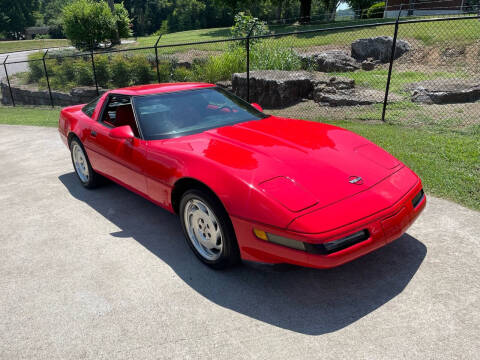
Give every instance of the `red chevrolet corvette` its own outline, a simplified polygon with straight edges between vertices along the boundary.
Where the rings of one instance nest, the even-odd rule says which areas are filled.
[[[82,185],[87,188],[94,188],[102,177],[109,178],[166,209],[179,215],[187,243],[200,260],[215,268],[223,268],[242,260],[271,264],[287,263],[318,268],[327,268],[340,265],[372,251],[400,237],[425,207],[426,199],[419,177],[402,163],[382,149],[364,138],[342,128],[315,122],[275,117],[264,113],[258,104],[249,104],[232,94],[212,84],[198,83],[177,83],[140,86],[110,91],[88,104],[68,107],[62,110],[59,121],[59,133],[70,150],[74,168]]]

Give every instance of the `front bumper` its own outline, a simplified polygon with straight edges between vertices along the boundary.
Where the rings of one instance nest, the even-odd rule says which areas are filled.
[[[422,185],[419,179],[416,184],[392,206],[360,220],[329,231],[316,234],[308,234],[275,228],[238,218],[232,216],[232,221],[238,241],[242,259],[248,261],[271,264],[285,263],[314,268],[329,268],[338,266],[353,260],[379,248],[401,237],[426,206],[426,195],[420,197],[416,196],[422,191]],[[328,254],[322,254],[294,249],[258,239],[253,233],[253,228],[259,228],[269,233],[315,245],[321,244],[342,238],[360,231],[368,231],[368,238],[338,251]]]

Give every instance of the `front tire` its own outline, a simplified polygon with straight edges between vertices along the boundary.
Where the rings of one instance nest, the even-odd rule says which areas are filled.
[[[227,213],[219,201],[215,197],[204,191],[194,189],[187,191],[183,196],[180,203],[180,218],[187,243],[195,254],[202,262],[215,269],[221,269],[232,266],[239,262],[240,257],[237,242],[232,224]]]
[[[94,188],[98,186],[100,182],[100,175],[95,172],[91,166],[90,162],[83,146],[78,139],[75,138],[70,141],[70,147],[72,163],[75,170],[77,176],[81,184],[86,188],[90,189]]]

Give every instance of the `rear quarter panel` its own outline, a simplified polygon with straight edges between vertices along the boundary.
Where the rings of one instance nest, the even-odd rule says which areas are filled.
[[[59,120],[59,131],[63,140],[67,144],[68,138],[71,134],[75,134],[83,143],[88,135],[88,132],[92,122],[96,122],[103,106],[104,101],[107,97],[107,93],[105,93],[98,102],[91,118],[85,114],[82,109],[86,104],[82,104],[66,107],[61,110]],[[88,156],[88,149],[87,154]]]

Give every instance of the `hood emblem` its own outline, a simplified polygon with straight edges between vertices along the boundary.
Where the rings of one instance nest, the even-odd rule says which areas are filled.
[[[357,185],[362,185],[364,182],[362,177],[358,176],[350,176],[348,179],[349,183]]]

